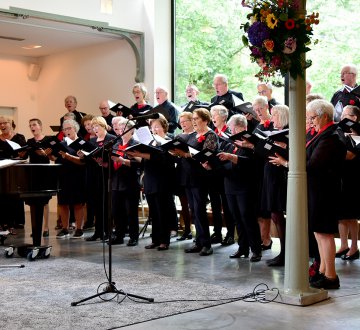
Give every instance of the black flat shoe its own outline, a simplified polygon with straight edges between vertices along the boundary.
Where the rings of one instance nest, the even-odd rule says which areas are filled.
[[[87,241],[95,241],[100,238],[100,236],[96,234],[93,235],[85,239]]]
[[[326,290],[333,289],[339,289],[340,287],[340,283],[339,278],[337,275],[335,279],[332,279],[328,278],[324,275],[321,279],[315,282],[310,283],[310,286],[314,288],[321,288]]]
[[[348,253],[350,249],[348,248],[347,248],[342,251],[338,252],[335,254],[335,258],[340,258],[344,255],[346,255],[347,251]]]
[[[130,239],[127,244],[127,246],[134,246],[138,245],[138,241],[135,239]]]
[[[356,252],[350,255],[348,255],[346,254],[341,256],[341,259],[344,260],[354,260],[359,259],[360,255],[360,253],[358,249]]]
[[[222,242],[221,243],[222,246],[229,246],[235,243],[235,242],[234,238],[230,236],[226,236]]]
[[[166,244],[162,244],[156,249],[159,251],[164,251],[169,249],[169,246]]]
[[[215,235],[217,234],[212,234],[210,238],[211,242],[211,244],[217,244],[222,242],[222,238],[221,234],[220,236]]]
[[[193,238],[192,233],[184,233],[182,236],[177,238],[176,240],[179,241],[189,240]]]
[[[202,249],[202,248],[196,245],[193,245],[193,246],[184,250],[186,254],[187,253],[199,253]]]
[[[284,255],[281,254],[276,257],[272,259],[271,259],[266,262],[268,266],[277,267],[284,266],[285,264],[285,260]]]
[[[154,249],[160,245],[153,243],[152,243],[150,244],[146,246],[145,245],[145,249]]]
[[[116,238],[112,240],[111,243],[113,245],[119,245],[124,244],[124,239],[122,238]]]
[[[261,253],[253,253],[250,259],[250,262],[257,262],[261,261],[262,256]]]
[[[273,242],[272,239],[269,245],[267,245],[261,244],[261,247],[263,251],[268,250],[270,250],[272,247]]]
[[[203,247],[200,252],[199,255],[202,256],[208,256],[213,254],[213,249],[210,247]]]
[[[240,257],[248,258],[249,254],[249,251],[245,251],[241,249],[238,249],[237,251],[229,256],[229,258],[242,258]]]

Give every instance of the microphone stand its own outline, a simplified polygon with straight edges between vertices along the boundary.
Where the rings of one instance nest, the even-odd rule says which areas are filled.
[[[90,300],[94,298],[99,297],[103,300],[107,300],[102,298],[100,296],[110,293],[116,295],[108,300],[112,300],[119,294],[148,301],[149,302],[154,302],[154,298],[149,298],[128,293],[125,292],[116,288],[115,284],[112,280],[112,218],[111,185],[111,160],[112,148],[115,143],[121,139],[121,137],[130,131],[139,127],[139,125],[137,124],[125,131],[114,139],[105,144],[102,148],[102,154],[106,152],[107,156],[109,169],[108,182],[108,192],[107,190],[108,196],[108,233],[109,237],[108,248],[109,253],[108,268],[108,281],[106,287],[102,291],[98,293],[80,300],[71,303],[71,306],[76,306],[81,303]],[[100,284],[98,288],[99,289],[102,284]]]

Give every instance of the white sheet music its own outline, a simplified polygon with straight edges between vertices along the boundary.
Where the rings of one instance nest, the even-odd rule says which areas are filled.
[[[13,150],[16,150],[21,148],[21,146],[17,143],[13,141],[6,139],[6,142],[10,145]]]
[[[135,130],[134,134],[134,138],[138,141],[144,144],[149,145],[149,144],[154,138],[148,126],[144,126]]]

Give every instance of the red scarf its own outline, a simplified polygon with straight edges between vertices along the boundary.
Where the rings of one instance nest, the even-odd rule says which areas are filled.
[[[318,135],[322,133],[324,131],[331,126],[335,124],[332,120],[331,122],[330,122],[321,128],[313,138],[306,143],[306,147],[307,147],[312,143],[314,139],[316,139]]]
[[[218,136],[222,136],[221,132],[222,133],[225,132],[228,126],[226,125],[225,124],[221,130],[220,132],[217,127],[216,129],[215,127],[215,132]]]
[[[128,144],[122,145],[119,144],[118,149],[116,152],[119,156],[124,157],[124,151],[128,146]],[[114,169],[117,170],[122,166],[122,163],[118,162],[114,162]]]
[[[139,104],[137,105],[138,109],[141,109],[145,107],[147,105],[145,104]]]

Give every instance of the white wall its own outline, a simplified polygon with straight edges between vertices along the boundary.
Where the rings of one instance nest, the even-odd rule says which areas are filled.
[[[1,106],[10,107],[15,108],[14,119],[17,126],[17,131],[22,132],[28,129],[27,123],[29,119],[35,115],[38,116],[38,83],[29,80],[27,75],[29,63],[32,62],[31,59],[22,57],[16,57],[2,56],[0,55],[0,102]]]
[[[109,99],[115,102],[120,102],[130,105],[134,103],[131,93],[131,88],[134,83],[136,65],[132,50],[129,44],[123,40],[118,40],[96,46],[78,49],[68,52],[43,58],[41,64],[42,70],[38,81],[39,109],[39,115],[47,126],[59,124],[59,118],[67,111],[64,107],[64,98],[68,95],[76,95],[78,102],[78,111],[100,115],[98,107],[100,101],[104,99]]]

